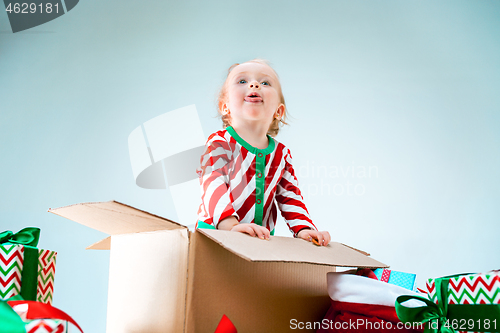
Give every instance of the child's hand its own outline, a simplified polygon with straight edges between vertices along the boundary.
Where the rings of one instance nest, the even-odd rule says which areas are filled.
[[[220,230],[226,230],[235,231],[243,233],[247,233],[250,236],[268,240],[270,236],[270,231],[266,228],[253,223],[240,223],[233,215],[224,219],[219,223],[218,228]]]
[[[261,239],[264,239],[269,240],[270,235],[270,231],[266,228],[253,223],[239,223],[232,228],[231,231],[235,231],[245,233],[253,237],[257,237]]]
[[[297,234],[297,238],[301,238],[312,242],[313,238],[318,241],[319,245],[323,245],[324,246],[328,245],[331,239],[330,235],[328,231],[322,231],[322,232],[314,230],[308,229],[303,229]]]

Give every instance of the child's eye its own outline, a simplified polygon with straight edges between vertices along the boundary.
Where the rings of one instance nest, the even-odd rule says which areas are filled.
[[[248,83],[247,82],[247,81],[243,79],[242,79],[237,83],[242,84]]]
[[[265,85],[270,85],[268,81],[264,81],[260,84]]]

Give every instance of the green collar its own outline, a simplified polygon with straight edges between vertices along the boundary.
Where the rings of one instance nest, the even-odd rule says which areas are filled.
[[[274,150],[275,146],[275,142],[273,138],[271,136],[267,135],[269,144],[268,144],[267,148],[263,149],[259,149],[254,147],[247,142],[237,134],[235,130],[230,126],[229,125],[226,129],[235,140],[244,147],[250,152],[256,155],[261,152],[264,156],[271,153]]]

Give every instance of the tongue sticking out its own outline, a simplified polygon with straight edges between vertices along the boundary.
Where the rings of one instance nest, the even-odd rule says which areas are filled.
[[[258,103],[262,102],[262,98],[257,96],[254,96],[250,95],[252,96],[248,96],[243,99],[247,102],[254,103]]]

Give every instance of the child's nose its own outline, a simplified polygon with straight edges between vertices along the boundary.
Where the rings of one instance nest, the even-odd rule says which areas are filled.
[[[250,82],[250,88],[257,88],[258,90],[259,86],[258,82],[254,81],[255,82]]]

